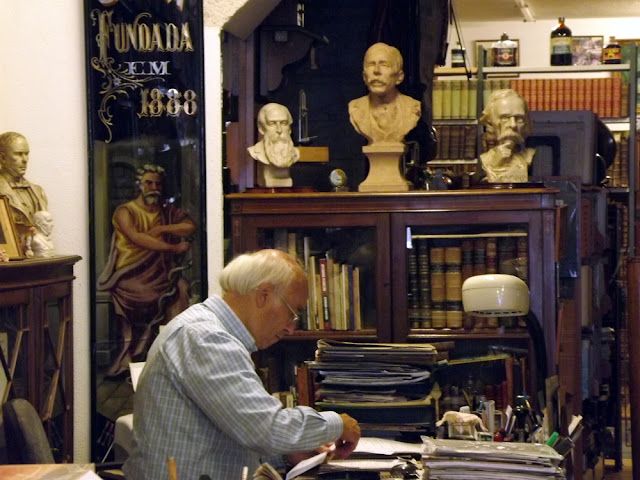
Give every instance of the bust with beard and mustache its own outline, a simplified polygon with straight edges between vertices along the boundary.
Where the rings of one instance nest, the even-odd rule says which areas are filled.
[[[261,108],[258,114],[258,131],[262,136],[261,140],[247,149],[252,158],[258,161],[258,185],[265,187],[291,187],[293,182],[290,176],[290,167],[299,160],[299,150],[295,147],[291,138],[291,128],[292,118],[290,112],[285,106],[274,103],[269,103]]]
[[[479,122],[486,127],[485,139],[495,147],[480,155],[479,169],[474,176],[475,182],[496,183],[502,182],[519,183],[528,182],[528,170],[533,160],[535,149],[525,147],[525,141],[532,128],[532,124],[526,102],[518,93],[510,89],[494,91],[490,96],[487,105]]]

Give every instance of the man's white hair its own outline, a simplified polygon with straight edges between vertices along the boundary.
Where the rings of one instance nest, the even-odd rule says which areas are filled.
[[[295,279],[305,276],[304,272],[292,256],[277,250],[266,249],[240,255],[234,258],[220,273],[219,280],[223,292],[234,292],[245,296],[266,282],[270,284],[280,291],[287,289]]]

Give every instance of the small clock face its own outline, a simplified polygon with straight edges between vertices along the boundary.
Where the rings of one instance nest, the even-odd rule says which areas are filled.
[[[330,174],[330,181],[332,185],[336,187],[340,187],[345,185],[347,180],[347,177],[344,171],[340,169],[334,169]]]

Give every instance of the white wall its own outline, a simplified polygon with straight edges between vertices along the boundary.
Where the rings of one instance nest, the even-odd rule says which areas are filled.
[[[81,255],[83,259],[75,266],[74,300],[74,441],[76,462],[90,461],[90,437],[90,335],[89,274],[88,161],[83,6],[76,0],[32,0],[28,1],[2,0],[0,4],[0,56],[2,63],[0,78],[0,132],[17,131],[27,136],[31,152],[27,178],[43,187],[49,199],[49,208],[55,219],[54,239],[60,253]],[[217,276],[223,264],[222,234],[221,137],[221,118],[220,28],[226,17],[217,25],[209,23],[205,30],[206,138],[207,238],[209,283],[211,293],[217,290]]]
[[[519,39],[520,66],[548,66],[550,58],[550,34],[557,24],[557,20],[539,20],[535,22],[512,21],[496,22],[460,22],[464,45],[474,66],[476,65],[474,40],[491,40],[500,38],[502,33],[506,32],[510,39]],[[639,24],[640,18],[575,19],[567,18],[564,23],[572,30],[572,35],[581,36],[590,36],[603,35],[605,44],[611,35],[621,39],[640,38]],[[450,28],[449,38],[450,48],[454,48],[458,40],[455,29]],[[448,51],[447,58],[447,66],[451,66],[451,55]]]

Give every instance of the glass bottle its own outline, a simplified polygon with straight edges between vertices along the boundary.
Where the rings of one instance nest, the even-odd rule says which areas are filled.
[[[499,41],[495,42],[492,46],[493,65],[498,67],[513,66],[517,66],[517,42],[510,40],[507,34],[503,33]]]
[[[614,36],[609,37],[609,43],[604,47],[603,52],[603,64],[620,64],[622,60],[622,52],[621,47],[616,41]]]
[[[451,51],[452,55],[452,67],[456,68],[457,67],[465,67],[465,50],[462,46],[460,42],[457,42],[457,48],[453,48]]]
[[[550,45],[551,54],[550,65],[557,66],[572,65],[572,34],[570,29],[564,23],[564,17],[559,17],[559,22],[555,29],[551,32]]]

